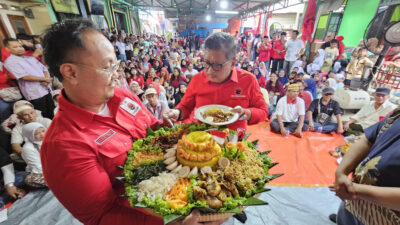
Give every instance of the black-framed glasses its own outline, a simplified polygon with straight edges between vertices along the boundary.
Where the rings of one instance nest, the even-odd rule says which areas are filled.
[[[211,62],[205,61],[203,62],[203,66],[207,69],[211,68],[210,67],[215,71],[220,71],[224,65],[233,60],[231,59],[229,60],[228,60],[225,62],[221,64],[213,63],[209,63]]]
[[[84,66],[95,69],[96,70],[100,71],[108,75],[106,76],[109,78],[115,73],[116,73],[120,65],[121,61],[122,60],[117,60],[116,62],[112,64],[109,68],[101,68],[90,65],[88,65],[80,63],[72,62],[67,62],[77,65]]]

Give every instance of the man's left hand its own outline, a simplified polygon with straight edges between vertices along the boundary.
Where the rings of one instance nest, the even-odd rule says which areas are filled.
[[[339,134],[345,133],[344,132],[344,131],[343,127],[338,127],[337,132]]]
[[[302,132],[301,128],[297,128],[293,134],[295,136],[301,138],[302,136]]]

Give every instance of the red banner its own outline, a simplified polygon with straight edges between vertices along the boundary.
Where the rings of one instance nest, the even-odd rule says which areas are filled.
[[[263,36],[269,36],[268,25],[268,20],[269,20],[271,16],[271,12],[267,12],[266,14],[266,18],[264,28]]]
[[[311,41],[312,39],[311,35],[312,35],[314,29],[314,25],[316,17],[316,0],[309,0],[306,12],[303,20],[303,24],[301,30],[302,34],[301,38],[303,41],[307,41],[307,40]]]

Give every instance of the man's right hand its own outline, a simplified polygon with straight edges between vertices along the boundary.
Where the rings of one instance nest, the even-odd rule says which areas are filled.
[[[309,123],[309,129],[310,131],[314,131],[314,124],[311,120]]]
[[[51,83],[52,79],[51,77],[46,77],[44,78],[43,78],[42,82],[49,83]]]
[[[164,120],[168,120],[168,119],[174,122],[178,121],[180,114],[180,110],[176,109],[168,109],[170,110],[166,110],[163,112],[163,116]]]
[[[280,131],[283,136],[286,136],[287,135],[287,131],[284,127],[283,130],[281,127]]]
[[[32,55],[32,56],[36,58],[37,57],[42,55],[43,53],[43,49],[42,48],[39,48],[35,49],[35,50]]]
[[[211,222],[199,222],[200,216],[200,212],[197,210],[195,210],[184,219],[180,221],[174,221],[167,224],[168,225],[219,225],[225,222],[227,219]]]
[[[20,189],[19,188],[15,186],[11,186],[9,187],[7,186],[6,190],[9,195],[15,199],[19,199],[25,196],[26,192],[24,190]]]

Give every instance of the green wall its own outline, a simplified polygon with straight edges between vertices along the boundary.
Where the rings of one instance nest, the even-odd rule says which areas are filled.
[[[380,0],[348,0],[342,20],[338,34],[345,36],[343,41],[346,46],[357,46],[360,40],[363,38],[365,29],[374,16]]]

